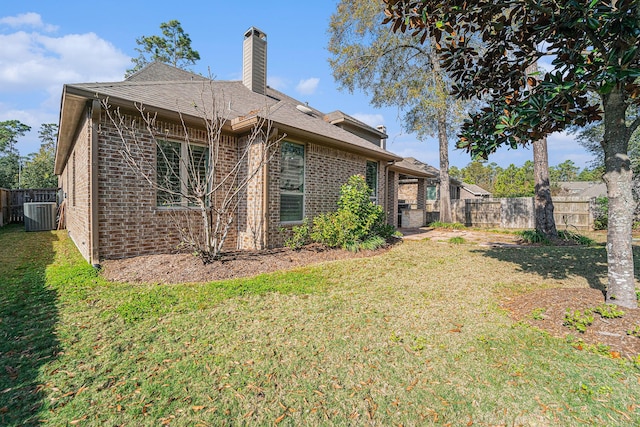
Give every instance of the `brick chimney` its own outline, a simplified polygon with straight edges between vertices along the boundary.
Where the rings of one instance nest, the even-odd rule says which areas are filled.
[[[246,87],[254,92],[261,94],[266,94],[266,80],[267,58],[267,47],[266,34],[255,27],[252,27],[244,33],[243,52],[243,83]]]

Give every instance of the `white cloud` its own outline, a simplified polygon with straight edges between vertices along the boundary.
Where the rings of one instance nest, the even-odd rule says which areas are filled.
[[[71,83],[93,81],[108,81],[121,80],[130,58],[108,42],[100,38],[95,33],[67,35],[60,37],[51,37],[36,33],[17,32],[9,35],[0,35],[0,45],[5,46],[0,53],[0,92],[10,92],[43,90],[50,91],[52,87],[60,88],[64,83]]]
[[[320,78],[312,78],[301,80],[296,87],[296,91],[301,94],[305,95],[309,95],[314,94],[318,86]]]
[[[9,16],[0,18],[0,23],[8,26],[12,28],[29,27],[33,28],[40,29],[46,32],[55,32],[58,28],[57,26],[43,23],[40,15],[33,12],[28,13],[20,14],[16,16]]]
[[[18,119],[34,129],[19,142],[18,148],[23,155],[36,151],[39,145],[37,138],[37,130],[42,123],[54,123],[58,121],[61,91],[64,83],[72,83],[106,81],[121,81],[127,68],[131,65],[129,57],[110,43],[93,33],[52,36],[46,33],[54,27],[43,23],[38,14],[26,14],[15,17],[0,18],[0,95],[0,120]],[[3,26],[18,27],[30,26],[37,29],[33,32],[21,31],[7,32]]]
[[[380,114],[354,113],[356,114],[352,114],[352,117],[366,124],[375,128],[380,125],[385,125],[384,116]]]

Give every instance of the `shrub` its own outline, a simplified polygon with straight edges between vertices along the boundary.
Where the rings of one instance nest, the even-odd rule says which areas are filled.
[[[594,216],[594,230],[603,230],[608,228],[608,197],[600,197],[595,199]]]
[[[586,246],[590,246],[596,243],[594,240],[588,237],[572,231],[568,230],[559,230],[558,233],[558,237],[565,240],[569,241],[573,241],[580,245]]]
[[[592,316],[593,311],[589,309],[585,309],[582,313],[579,309],[572,312],[569,308],[567,308],[564,320],[563,325],[576,330],[581,333],[585,333],[588,326],[589,326],[593,323],[594,319],[593,314]]]
[[[292,233],[290,237],[285,240],[285,246],[292,249],[297,250],[301,249],[305,245],[309,243],[310,235],[310,230],[308,218],[304,218],[303,223],[300,225],[292,227]]]
[[[592,310],[601,315],[602,318],[610,319],[615,318],[624,317],[625,312],[621,310],[614,304],[609,304],[603,303]]]
[[[548,239],[544,234],[537,230],[533,229],[534,230],[522,230],[515,233],[520,236],[521,240],[526,243],[533,244],[548,244],[550,243]]]
[[[330,247],[339,247],[355,251],[362,249],[374,249],[383,245],[387,239],[391,237],[395,231],[394,227],[386,224],[384,212],[381,206],[375,205],[371,200],[371,189],[367,186],[364,178],[360,175],[354,175],[342,186],[337,211],[316,216],[313,220],[313,225],[310,235],[312,240]]]

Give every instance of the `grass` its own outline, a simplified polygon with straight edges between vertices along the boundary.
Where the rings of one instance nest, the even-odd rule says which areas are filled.
[[[449,223],[438,221],[436,221],[429,224],[429,227],[450,230],[459,230],[466,229],[465,225],[464,225],[460,223]]]
[[[543,287],[583,287],[599,285],[606,276],[606,253],[603,247],[534,247],[515,250],[464,245],[440,245],[431,241],[407,242],[380,256],[331,263],[249,279],[194,285],[139,285],[106,283],[83,261],[64,232],[24,233],[19,227],[0,228],[0,247],[12,249],[0,253],[0,425],[134,425],[138,426],[313,425],[631,425],[640,415],[635,396],[640,395],[640,372],[631,362],[576,350],[571,343],[511,321],[498,303],[501,298]]]

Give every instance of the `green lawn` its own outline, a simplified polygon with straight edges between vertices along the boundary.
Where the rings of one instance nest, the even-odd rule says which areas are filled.
[[[536,247],[516,249],[488,249],[473,245],[409,241],[378,257],[342,261],[250,279],[198,285],[114,284],[103,281],[82,259],[64,232],[25,233],[20,226],[8,226],[0,231],[0,425],[160,426],[283,425],[509,425],[640,425],[640,370],[630,362],[576,350],[568,343],[512,321],[498,305],[503,297],[542,287],[598,287],[606,277],[606,255],[603,247]]]

